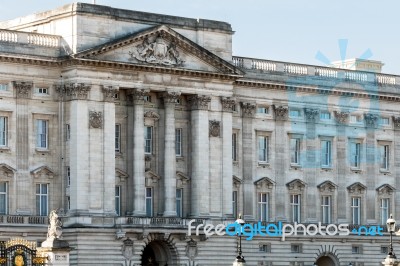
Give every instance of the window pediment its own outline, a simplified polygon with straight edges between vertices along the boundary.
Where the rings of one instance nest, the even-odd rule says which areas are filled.
[[[366,186],[359,182],[356,182],[351,185],[347,187],[347,188],[349,192],[349,193],[358,194],[363,194],[366,189]]]
[[[392,186],[388,184],[384,184],[382,185],[376,189],[379,195],[380,194],[384,194],[391,195],[396,189]]]
[[[187,184],[190,180],[190,178],[182,172],[178,171],[176,172],[177,186],[177,187],[181,187]]]
[[[128,174],[120,169],[116,168],[115,171],[115,176],[120,178],[120,181],[125,181],[129,176]]]
[[[289,190],[296,190],[300,191],[304,190],[305,186],[306,188],[306,183],[303,181],[299,179],[295,179],[285,185],[287,186]]]
[[[156,183],[161,179],[161,177],[152,171],[150,170],[149,170],[145,172],[146,186],[152,187],[150,186],[152,186]]]
[[[1,165],[0,163],[0,177],[6,177],[10,178],[16,173],[16,169],[15,169],[10,166],[6,164],[2,163]]]
[[[144,115],[145,118],[149,119],[158,120],[160,119],[160,115],[153,111],[147,111]]]
[[[234,175],[232,176],[233,182],[233,186],[237,188],[239,188],[242,183],[242,180],[238,177]]]
[[[336,184],[330,181],[326,181],[322,183],[317,186],[317,187],[320,191],[321,192],[332,192],[336,190],[337,186]]]
[[[41,166],[31,171],[31,175],[32,174],[34,178],[41,178],[39,177],[46,178],[53,178],[55,176],[55,172],[50,168],[46,166]]]
[[[254,183],[257,187],[259,189],[263,188],[272,189],[275,184],[275,182],[274,181],[267,177],[263,177],[261,178],[254,182]]]

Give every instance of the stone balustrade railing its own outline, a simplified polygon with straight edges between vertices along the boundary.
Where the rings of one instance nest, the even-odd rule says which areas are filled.
[[[33,33],[25,32],[0,29],[0,43],[2,42],[11,43],[32,44],[38,46],[50,47],[54,47],[56,48],[60,47],[61,38],[60,36],[44,34]]]
[[[3,215],[1,216],[0,217],[0,224],[8,224],[12,225],[13,224],[18,225],[25,224],[34,225],[32,224],[41,225],[47,225],[48,223],[48,217],[46,216],[32,216],[12,215]]]
[[[309,65],[290,63],[277,61],[256,59],[252,58],[239,57],[233,56],[232,61],[235,66],[245,70],[258,70],[267,73],[284,73],[290,75],[331,78],[334,79],[342,79],[357,82],[371,82],[383,85],[400,85],[400,76],[368,72],[349,70],[327,67]]]

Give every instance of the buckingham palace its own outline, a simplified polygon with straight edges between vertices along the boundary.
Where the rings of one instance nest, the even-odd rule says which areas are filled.
[[[0,241],[8,241],[16,237],[39,244],[46,239],[49,212],[56,210],[63,223],[63,238],[70,246],[69,260],[71,265],[117,265],[202,266],[231,265],[237,255],[238,236],[210,234],[203,231],[188,233],[190,227],[228,225],[240,217],[248,224],[279,225],[347,225],[351,232],[346,235],[338,233],[308,235],[301,233],[283,238],[272,235],[255,235],[250,241],[242,237],[240,248],[248,266],[345,266],[378,266],[387,255],[389,237],[385,226],[389,216],[400,219],[400,139],[400,76],[383,74],[383,63],[375,60],[351,59],[320,66],[245,57],[232,54],[233,29],[228,22],[188,18],[141,12],[83,3],[74,3],[53,10],[0,22]],[[369,234],[358,228],[384,227],[383,234]],[[394,250],[400,245],[399,237],[393,236]]]

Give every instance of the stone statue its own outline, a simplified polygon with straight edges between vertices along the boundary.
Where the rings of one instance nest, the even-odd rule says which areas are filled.
[[[48,239],[53,238],[58,238],[60,237],[62,233],[62,229],[61,226],[62,224],[60,220],[56,210],[52,210],[50,213],[49,218],[49,223],[47,237]]]

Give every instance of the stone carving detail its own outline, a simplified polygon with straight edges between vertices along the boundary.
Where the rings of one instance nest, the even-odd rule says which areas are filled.
[[[317,117],[319,113],[319,110],[317,109],[305,108],[304,110],[307,122],[308,121],[315,121],[315,120]]]
[[[382,185],[375,190],[379,191],[377,192],[382,195],[383,194],[390,195],[396,190],[395,188],[388,184],[384,184]]]
[[[165,104],[170,104],[168,103],[175,104],[177,103],[179,98],[180,98],[181,93],[180,92],[176,92],[168,91],[166,93],[165,91],[162,95],[164,103]]]
[[[91,89],[91,86],[83,83],[65,83],[67,84],[60,85],[56,85],[55,88],[58,93],[59,93],[60,97],[64,97],[65,96],[72,100],[82,99],[83,100],[87,99],[88,93]]]
[[[186,255],[190,260],[194,260],[197,256],[198,252],[197,246],[197,242],[192,239],[191,240],[187,242],[186,251]]]
[[[131,260],[134,254],[133,241],[128,237],[127,239],[123,241],[122,252],[122,254],[126,260]]]
[[[17,98],[28,98],[30,94],[31,90],[33,86],[33,83],[31,82],[20,82],[14,81],[13,84],[17,91]]]
[[[276,120],[287,120],[288,118],[288,107],[282,106],[278,106],[274,105],[275,117]]]
[[[221,97],[222,109],[222,111],[227,112],[232,112],[234,107],[236,103],[236,99],[235,98],[227,97]]]
[[[365,123],[366,127],[375,128],[377,125],[378,119],[378,115],[369,113],[365,113],[367,114],[364,114]]]
[[[211,103],[211,98],[210,96],[202,95],[193,95],[189,97],[188,96],[188,101],[191,106],[192,110],[208,110],[208,105],[210,101]]]
[[[102,128],[102,112],[90,111],[89,114],[89,121],[90,127],[95,128]]]
[[[47,239],[57,239],[61,237],[62,233],[62,223],[58,215],[56,210],[52,210],[49,215],[49,224],[48,228]]]
[[[104,100],[110,102],[114,102],[116,93],[118,93],[119,89],[112,86],[103,86],[103,90]]]
[[[303,181],[299,179],[296,179],[286,184],[286,186],[287,186],[289,190],[302,191],[303,191],[306,185],[307,184]]]
[[[129,92],[131,93],[127,96],[129,96],[131,101],[135,104],[144,104],[144,96],[147,96],[149,92],[149,90],[143,89],[133,89]]]
[[[393,115],[393,120],[395,130],[396,129],[400,129],[400,117],[394,117]]]
[[[361,182],[356,182],[346,188],[348,189],[349,193],[356,194],[363,194],[365,191],[367,187],[360,183]]]
[[[209,136],[214,137],[219,137],[220,135],[220,121],[212,120],[210,120],[209,123]]]
[[[144,115],[145,118],[154,119],[154,120],[158,120],[160,119],[160,115],[153,111],[147,111]]]
[[[163,35],[159,34],[155,39],[151,40],[147,37],[143,42],[143,43],[137,46],[132,51],[128,52],[131,57],[137,59],[138,61],[145,62],[152,64],[162,65],[169,66],[181,66],[184,62],[180,57],[179,53],[174,42],[169,42],[165,40]]]
[[[326,181],[317,186],[318,189],[319,187],[320,192],[334,192],[337,187],[337,185],[330,181]]]
[[[337,122],[343,124],[347,123],[348,121],[349,116],[349,112],[346,112],[334,111],[334,114]]]
[[[254,103],[242,102],[241,106],[242,112],[242,116],[245,117],[253,117],[255,113],[256,109],[256,104]]]

